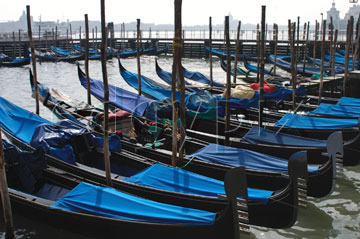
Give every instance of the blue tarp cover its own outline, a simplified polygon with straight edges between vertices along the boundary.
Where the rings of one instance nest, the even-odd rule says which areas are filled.
[[[357,127],[358,123],[357,119],[340,119],[328,118],[312,117],[294,114],[288,113],[287,112],[280,120],[275,123],[275,126],[279,127],[283,127],[283,126],[287,127],[303,129],[339,129],[353,127]]]
[[[208,77],[199,72],[195,72],[187,70],[188,69],[183,68],[184,70],[184,77],[192,80],[198,82],[208,85],[211,85],[211,83]],[[225,85],[224,84],[218,83],[215,81],[213,81],[213,86],[218,87],[225,87]]]
[[[208,162],[236,167],[243,166],[250,169],[266,171],[288,173],[288,160],[286,160],[272,156],[264,154],[249,150],[236,148],[214,144],[210,144],[192,154],[185,157],[188,158],[194,157],[201,160]],[[316,166],[308,166],[308,172],[318,172],[318,167]]]
[[[82,182],[71,191],[54,203],[51,208],[90,214],[119,219],[135,221],[160,223],[177,224],[202,225],[212,225],[216,217],[216,213],[199,210],[171,205],[157,202],[137,197],[121,192],[109,187],[102,187]]]
[[[338,101],[336,105],[343,106],[349,106],[356,107],[360,107],[360,100],[359,98],[345,97],[341,97],[339,101]]]
[[[35,127],[41,124],[45,123],[49,124],[51,122],[38,116],[37,115],[23,109],[8,101],[2,97],[0,97],[0,124],[2,128],[11,134],[15,136],[25,143],[29,144],[33,135]]]
[[[203,196],[208,196],[217,198],[219,194],[225,195],[224,186],[224,182],[187,171],[182,169],[169,167],[159,164],[155,164],[139,173],[130,177],[124,179],[124,181],[170,191]],[[248,196],[251,200],[266,204],[268,199],[273,193],[272,191],[260,190],[248,188]]]
[[[109,84],[109,100],[111,104],[121,109],[132,113],[138,116],[143,116],[144,112],[147,107],[149,103],[155,101],[143,96],[140,96],[136,93],[131,92],[114,86]],[[96,97],[103,100],[104,98],[104,89],[103,82],[98,80],[92,79],[90,77],[90,83],[91,93]],[[85,76],[80,78],[81,85],[85,88],[87,88],[86,80]]]
[[[144,76],[141,76],[141,91],[152,97],[159,100],[163,100],[165,98],[171,98],[171,90],[160,87],[151,83],[151,80]],[[126,71],[121,71],[121,75],[126,82],[132,87],[137,90],[138,90],[138,74],[125,70]],[[181,92],[177,91],[176,96],[177,100],[180,100],[180,93]]]
[[[356,107],[348,106],[337,105],[321,103],[315,110],[306,113],[309,115],[319,115],[332,116],[347,117],[356,118],[360,117],[360,107]]]
[[[321,140],[308,138],[292,135],[281,133],[274,132],[274,131],[255,126],[250,129],[246,135],[242,137],[242,140],[254,144],[260,144],[283,145],[290,146],[305,147],[326,147],[326,140]]]

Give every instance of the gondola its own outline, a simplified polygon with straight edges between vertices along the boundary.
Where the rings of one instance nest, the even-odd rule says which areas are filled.
[[[39,61],[46,62],[74,62],[85,59],[84,58],[84,54],[66,55],[67,56],[62,55],[58,55],[57,53],[51,51],[47,52],[40,52],[36,50],[35,51],[36,57],[41,60]]]
[[[84,235],[89,235],[104,238],[108,238],[118,235],[139,238],[147,237],[166,238],[170,237],[179,238],[196,236],[210,238],[239,238],[239,231],[243,230],[242,217],[238,218],[237,211],[248,206],[236,197],[247,198],[247,191],[239,189],[233,182],[241,182],[246,185],[245,172],[241,167],[228,172],[225,181],[224,209],[214,212],[176,206],[149,200],[119,191],[112,188],[87,182],[83,182],[82,178],[46,165],[46,161],[41,151],[29,152],[22,151],[4,141],[5,155],[10,198],[13,210],[20,212],[23,216],[72,231],[78,232]]]
[[[218,56],[220,58],[221,58],[227,57],[227,52],[224,50],[216,48],[212,48],[212,54]],[[241,60],[246,58],[247,59],[256,60],[257,58],[257,54],[238,54],[238,59]],[[211,49],[207,46],[204,47],[204,48],[206,52],[209,52],[210,50]],[[235,57],[235,53],[233,52],[231,52],[230,55],[233,60]]]
[[[318,68],[309,67],[305,67],[305,70],[303,65],[298,65],[297,68],[297,74],[300,74],[306,76],[312,76],[318,74],[320,74],[320,69]],[[284,70],[288,72],[291,72],[291,65],[289,62],[290,57],[288,56],[278,56],[276,62],[276,66],[277,66]],[[267,59],[270,63],[274,63],[274,55],[269,55],[267,58]],[[344,70],[342,69],[335,69],[335,74],[340,74],[344,73]],[[325,69],[324,74],[331,75],[331,74],[330,70],[326,70]]]
[[[0,67],[19,67],[27,65],[29,65],[31,61],[29,56],[24,56],[26,57],[18,58],[17,58],[11,61],[0,61]]]
[[[187,79],[191,80],[196,83],[200,83],[208,87],[209,85],[210,87],[211,83],[208,77],[199,72],[195,72],[187,70],[187,69],[183,67],[184,77]],[[162,69],[159,65],[157,61],[157,59],[155,59],[155,66],[156,72],[160,79],[161,79],[167,83],[167,84],[171,85],[172,73],[166,71]],[[223,88],[225,88],[225,85],[217,82],[213,80],[213,86]],[[185,80],[185,84],[187,85],[191,85],[193,84]],[[189,88],[187,89],[197,90],[197,88]],[[198,87],[201,88],[201,86]]]
[[[324,177],[318,177],[317,173],[310,173],[309,178],[309,196],[321,197],[327,195],[332,192],[335,181],[331,182],[332,175],[336,175],[336,158],[342,156],[342,144],[341,133],[335,135],[326,143],[332,146],[327,146],[331,161],[325,159],[321,162],[323,165],[319,170],[319,175],[328,175]],[[69,113],[64,111],[60,105],[66,104],[69,108],[73,109],[78,108],[80,113],[85,111],[80,109],[75,105],[71,105],[71,102],[75,102],[77,101],[69,98],[70,97],[60,98],[55,95],[53,97],[49,94],[55,90],[50,90],[46,87],[40,86],[40,95],[49,95],[48,99],[53,101],[51,104],[46,104],[49,109],[57,115],[63,118],[69,118]],[[142,150],[136,145],[131,145],[131,143],[123,140],[123,147],[133,152],[141,152],[141,155],[145,155],[157,160],[161,159],[161,162],[166,163],[171,162],[169,155],[167,155],[155,150],[147,149]],[[210,176],[218,175],[217,178],[221,179],[223,175],[218,173],[210,166],[205,162],[201,162],[201,160],[191,159],[192,165],[186,166],[194,171],[202,170],[202,174],[206,174]],[[310,152],[312,158],[320,158],[321,154],[324,150],[322,146],[314,147],[286,147],[290,157],[290,151],[294,153],[301,150],[308,149]],[[259,148],[263,148],[263,152],[269,152],[273,151],[282,152],[274,149],[280,146],[273,147],[270,145],[261,144]],[[206,149],[206,144],[197,144],[198,148],[204,152]],[[217,166],[226,171],[233,165],[229,165],[223,166]],[[253,153],[246,150],[237,153],[240,154],[247,154],[251,155]],[[227,156],[229,151],[235,152],[233,151],[237,149],[230,149],[222,148],[222,150],[225,150]],[[251,148],[251,144],[245,143],[243,148]],[[96,112],[96,108],[93,112],[95,115],[102,112]],[[318,185],[322,184],[322,190],[319,190]],[[193,147],[189,141],[186,146]],[[222,146],[218,146],[217,149],[221,151]],[[85,109],[91,109],[91,107],[87,105]],[[316,186],[319,181],[324,181]],[[78,113],[74,113],[73,118]],[[315,140],[310,143],[315,144]],[[187,164],[186,160],[183,164]],[[324,186],[328,184],[328,188]],[[138,126],[134,125],[135,129]],[[169,142],[170,139],[165,139]],[[253,149],[256,149],[253,144]],[[84,116],[89,114],[87,112]],[[274,157],[273,160],[277,161]],[[75,120],[81,120],[79,118]]]
[[[135,194],[146,196],[167,202],[186,204],[192,207],[203,207],[209,203],[214,207],[223,205],[223,203],[217,199],[217,193],[210,195],[208,194],[215,189],[220,182],[210,178],[190,173],[186,173],[180,169],[174,169],[156,164],[151,160],[139,155],[135,155],[127,151],[119,153],[112,151],[111,164],[112,172],[115,174],[112,176],[114,187]],[[265,192],[267,202],[264,205],[264,201],[256,201],[265,197],[253,196],[250,190],[249,219],[250,223],[255,225],[278,228],[291,226],[296,218],[297,210],[289,209],[289,205],[293,205],[297,202],[298,188],[304,187],[295,183],[292,179],[282,173],[262,172],[255,170],[247,174],[249,185],[261,185],[261,192]],[[69,132],[72,132],[78,136],[69,141],[73,142],[64,146],[55,148],[55,153],[50,151],[51,155],[47,155],[49,165],[53,166],[74,174],[99,182],[104,183],[104,172],[96,169],[96,165],[103,165],[102,157],[89,139],[89,134],[78,134],[75,125],[70,124],[65,121],[65,123],[58,123],[53,127],[58,128],[68,136]],[[7,104],[6,109],[13,109],[5,114],[3,110],[2,113],[1,125],[6,135],[14,142],[28,149],[32,149],[32,146],[38,146],[34,142],[35,132],[29,145],[29,135],[34,130],[32,125],[47,121],[31,113],[18,108],[12,104],[9,105],[3,98],[2,102]],[[7,125],[4,123],[9,116],[19,119],[20,117],[19,112],[32,116],[26,120],[27,117],[22,119],[22,123],[15,121]],[[50,130],[50,126],[46,124],[42,126],[39,125],[35,131],[39,132],[38,128],[48,130],[53,143],[57,131]],[[71,147],[76,156],[75,162],[63,157],[66,151]],[[200,177],[202,182],[199,188],[194,190],[187,184],[195,179]],[[173,190],[169,192],[172,181],[181,182],[181,174],[184,174],[184,185],[180,184],[175,184]],[[302,175],[301,178],[305,178],[307,174],[305,165],[301,171],[299,164],[296,170]],[[27,131],[16,136],[17,128],[21,126],[26,125]],[[162,173],[168,172],[169,177],[158,177],[159,173],[155,170],[160,167]],[[212,190],[203,190],[203,196],[201,192],[202,185],[208,184],[207,181],[210,183]],[[148,180],[135,185],[136,180],[143,180],[146,174],[150,179],[150,185]],[[274,209],[284,212],[280,215],[275,215],[276,219],[272,218]],[[223,174],[221,180],[224,176],[229,169],[220,171],[215,169],[219,173]],[[271,183],[264,185],[263,180],[271,178]],[[289,163],[289,171],[292,175],[291,168],[292,163]],[[41,134],[42,139],[47,138],[46,134]],[[175,178],[172,176],[175,172],[179,175]],[[306,159],[306,154],[301,154],[302,158]],[[147,183],[144,187],[140,187],[142,183]],[[41,145],[45,145],[45,141],[41,141]],[[136,175],[140,167],[142,171]],[[275,192],[267,193],[266,192],[275,190]],[[154,182],[154,178],[160,179]],[[298,173],[296,177],[301,177]]]

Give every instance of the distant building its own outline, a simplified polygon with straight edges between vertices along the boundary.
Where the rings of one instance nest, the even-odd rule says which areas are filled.
[[[335,5],[335,0],[332,4],[332,8],[328,11],[327,12],[327,20],[326,18],[327,23],[330,23],[330,19],[332,16],[333,24],[335,29],[340,29],[341,27],[341,21],[342,21],[339,14],[340,14],[340,11],[336,10]]]
[[[334,0],[332,4],[332,6],[328,12],[327,10],[327,23],[330,23],[330,18],[332,17],[335,29],[344,30],[346,30],[348,20],[349,20],[352,15],[354,18],[354,22],[356,23],[358,19],[360,12],[360,5],[356,4],[355,4],[349,8],[348,12],[347,12],[342,20],[340,17],[340,12],[336,9],[335,4],[335,0]]]

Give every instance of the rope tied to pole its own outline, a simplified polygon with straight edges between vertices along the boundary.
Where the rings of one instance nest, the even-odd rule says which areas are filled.
[[[182,48],[182,44],[176,41],[181,41],[181,38],[177,37],[175,37],[174,36],[172,45],[173,47],[173,52],[175,48]]]

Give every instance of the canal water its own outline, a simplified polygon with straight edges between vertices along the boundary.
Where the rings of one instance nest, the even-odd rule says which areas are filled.
[[[360,238],[360,166],[345,168],[342,176],[337,179],[337,183],[334,193],[330,196],[319,199],[309,198],[308,209],[300,209],[297,223],[291,229],[277,230],[251,226],[251,234],[241,238],[355,238]],[[43,63],[37,65],[38,75],[38,81],[48,86],[59,90],[80,100],[86,101],[86,90],[79,84],[76,65],[69,63]],[[35,111],[35,101],[31,97],[29,78],[29,66],[18,68],[0,68],[0,95],[18,105],[33,112]],[[76,234],[32,220],[24,215],[16,213],[14,217],[17,238],[45,238],[72,238],[81,239],[90,238]],[[122,78],[119,72],[117,59],[111,59],[107,64],[109,83],[135,92]],[[155,56],[146,56],[141,58],[141,73],[149,78],[160,81],[155,72]],[[209,62],[204,59],[183,59],[183,64],[187,69],[201,72],[209,76]],[[98,61],[90,61],[90,74],[92,78],[102,80],[101,63]],[[224,83],[226,75],[220,66],[220,62],[214,57],[214,79]],[[164,70],[171,71],[172,57],[159,57],[159,64]],[[125,68],[133,72],[137,72],[136,59],[123,59],[122,62]],[[40,104],[40,115],[56,122],[56,117],[46,108]],[[5,238],[3,217],[0,217],[0,238]],[[100,104],[97,100],[92,98],[94,104]],[[82,61],[81,66],[84,70],[84,62]],[[120,238],[121,234],[115,236]]]

